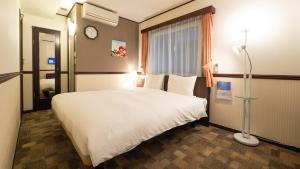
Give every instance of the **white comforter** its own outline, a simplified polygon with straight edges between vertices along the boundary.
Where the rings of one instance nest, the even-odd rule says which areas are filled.
[[[130,90],[111,90],[88,92],[68,93],[55,96],[52,101],[52,109],[56,112],[57,116],[64,125],[67,131],[70,132],[82,153],[90,156],[93,164],[95,166],[118,155],[128,151],[138,145],[142,142],[162,133],[170,129],[207,116],[206,111],[206,99],[180,95],[152,89],[132,89]]]

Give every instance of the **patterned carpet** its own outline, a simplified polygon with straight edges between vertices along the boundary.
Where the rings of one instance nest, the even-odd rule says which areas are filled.
[[[105,163],[105,169],[235,169],[239,168],[244,169],[300,169],[300,154],[295,152],[291,151],[262,142],[258,147],[252,148],[244,146],[235,142],[232,137],[232,133],[218,128],[198,126],[194,127],[189,126],[185,126],[168,132],[142,144],[128,153],[119,156]],[[84,166],[68,138],[50,110],[26,114],[23,116],[20,131],[14,163],[14,169],[89,169],[93,167]]]

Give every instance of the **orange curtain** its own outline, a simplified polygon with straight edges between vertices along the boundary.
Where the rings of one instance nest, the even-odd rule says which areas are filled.
[[[211,56],[212,40],[212,36],[213,22],[212,13],[208,13],[203,15],[202,15],[200,20],[201,24],[202,32],[202,54],[203,60],[202,58],[203,64],[203,73],[206,78],[206,86],[209,87],[213,87],[214,85],[214,79],[212,69],[212,60]]]
[[[146,73],[148,54],[148,32],[144,32],[143,34],[142,32],[142,56],[141,61],[142,59],[141,66],[142,70],[145,75]]]

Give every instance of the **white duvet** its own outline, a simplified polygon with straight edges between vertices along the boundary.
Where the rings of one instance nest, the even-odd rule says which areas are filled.
[[[180,95],[159,90],[142,89],[120,90],[109,90],[89,92],[68,93],[55,96],[52,101],[52,108],[61,122],[64,124],[65,128],[73,137],[81,152],[85,155],[89,155],[94,166],[130,150],[138,145],[142,142],[162,133],[170,129],[207,116],[206,111],[207,100],[200,98]]]
[[[55,79],[40,79],[40,90],[42,91],[47,90],[51,90],[55,91]]]

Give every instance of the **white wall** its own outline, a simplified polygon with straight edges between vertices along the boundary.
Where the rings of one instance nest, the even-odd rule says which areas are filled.
[[[213,62],[219,64],[219,73],[243,73],[243,61],[241,57],[234,54],[232,47],[241,43],[243,39],[242,30],[246,28],[250,30],[248,41],[248,49],[253,61],[253,71],[255,74],[292,75],[300,75],[300,12],[298,8],[300,4],[298,0],[225,0],[196,0],[188,4],[147,21],[140,24],[140,30],[191,12],[212,5],[216,8],[216,13],[214,16],[214,31],[212,55]],[[298,147],[300,147],[300,131],[295,129],[300,129],[300,125],[298,122],[300,109],[299,104],[299,81],[265,80],[253,80],[253,95],[258,96],[258,100],[253,102],[252,109],[252,126],[251,131],[255,134],[282,143]],[[225,101],[217,100],[215,96],[215,88],[212,88],[210,113],[211,115],[210,121],[217,124],[236,129],[240,129],[241,125],[241,111],[242,105],[241,101],[235,98],[231,101]],[[232,89],[233,95],[242,95],[242,79],[222,78],[215,78],[218,80],[232,82]],[[141,36],[140,38],[140,50],[141,48]]]
[[[60,38],[61,44],[61,71],[68,71],[67,40],[67,29],[66,18],[62,16],[57,15],[51,18],[42,17],[33,15],[28,13],[24,13],[23,26],[23,54],[24,62],[23,71],[32,71],[32,27],[34,26],[61,31],[61,40]],[[33,106],[32,99],[33,99],[32,92],[32,74],[25,74],[24,77],[24,96],[23,94],[24,101],[23,105],[25,110],[32,110]],[[61,76],[61,84],[62,92],[67,92],[68,86],[67,76],[63,73]]]
[[[0,160],[0,169],[8,169],[12,168],[13,160],[16,144],[18,132],[20,121],[20,78],[19,76],[0,84],[0,153],[1,151]],[[2,1],[0,8],[0,24],[1,22],[0,35],[1,38],[0,43],[0,74],[7,73],[15,72],[19,72],[19,6],[19,1]]]
[[[67,31],[66,18],[62,16],[56,15],[55,17],[51,18],[40,17],[26,13],[24,13],[23,26],[23,53],[24,63],[23,70],[26,71],[32,71],[32,27],[34,26],[39,27],[56,30],[61,31],[61,69],[62,71],[66,71],[68,70],[67,65],[68,60],[67,59]]]
[[[216,8],[216,13],[214,16],[214,27],[213,50],[212,52],[213,62],[219,64],[219,73],[242,73],[243,68],[242,57],[236,56],[232,50],[233,46],[241,43],[243,38],[242,30],[246,28],[250,30],[248,42],[249,52],[253,60],[254,67],[253,71],[257,74],[281,74],[300,75],[300,56],[299,58],[300,50],[299,42],[300,32],[300,11],[296,8],[300,5],[298,0],[242,0],[197,0],[193,2],[140,24],[140,29],[143,29],[190,12],[212,5]],[[141,37],[140,44],[141,46]]]

